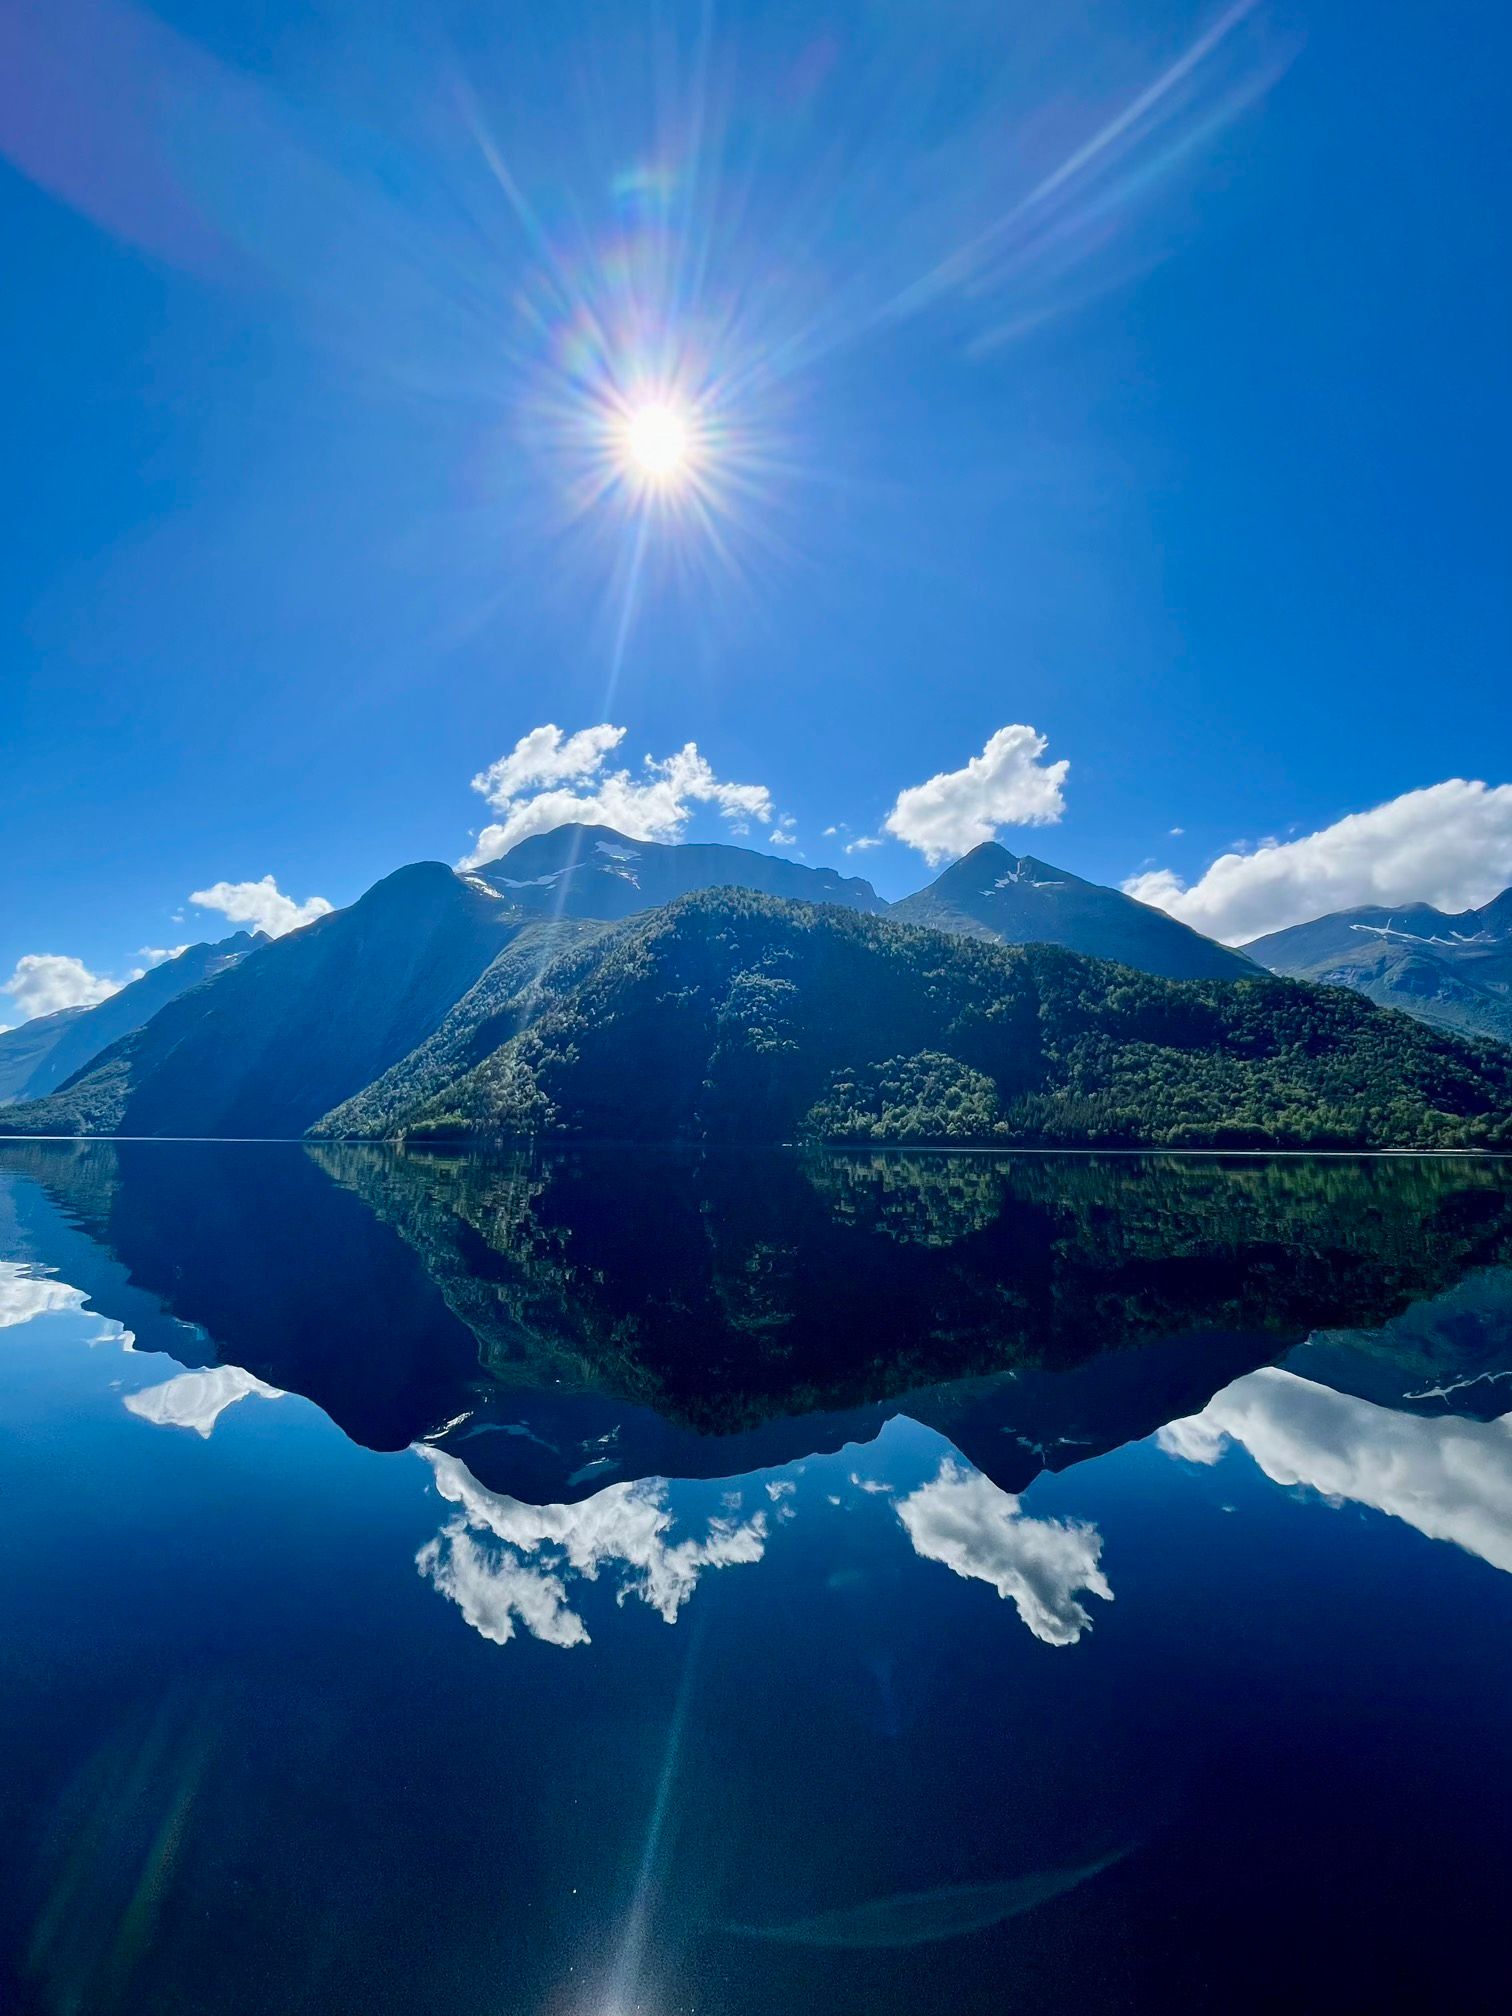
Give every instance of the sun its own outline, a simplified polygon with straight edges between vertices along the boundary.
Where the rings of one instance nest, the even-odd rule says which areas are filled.
[[[663,401],[652,401],[632,408],[625,417],[623,436],[623,452],[628,468],[644,482],[661,488],[675,483],[688,472],[692,442],[689,420],[676,406]]]

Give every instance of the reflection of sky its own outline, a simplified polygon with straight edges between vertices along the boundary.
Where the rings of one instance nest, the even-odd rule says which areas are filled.
[[[28,1263],[0,1260],[0,1328],[16,1327],[44,1316],[83,1311],[88,1299],[83,1292],[60,1280],[50,1271]],[[102,1318],[95,1342],[119,1342],[129,1351],[133,1342],[132,1333],[114,1319]]]
[[[1494,1573],[1505,1427],[1400,1418],[1279,1374],[1242,1382],[1171,1434],[1190,1455],[1236,1441],[1224,1468],[1178,1466],[1148,1442],[1002,1492],[929,1428],[895,1418],[874,1442],[738,1479],[614,1486],[575,1506],[530,1506],[484,1488],[445,1452],[383,1454],[353,1446],[309,1403],[247,1408],[211,1436],[149,1433],[117,1383],[145,1381],[150,1415],[192,1427],[196,1375],[162,1361],[85,1349],[101,1319],[26,1278],[40,1317],[0,1331],[0,1459],[10,1517],[0,1527],[10,1657],[0,1665],[0,1777],[24,1826],[79,1814],[39,1869],[59,1930],[38,1944],[57,2006],[168,2008],[187,1981],[204,2016],[243,2007],[272,1944],[294,1979],[328,1979],[332,1899],[308,1871],[337,1871],[344,2006],[473,2010],[750,2009],[898,2016],[938,2008],[991,2016],[1002,1996],[985,1941],[1014,1937],[1015,1997],[1038,2011],[1086,2007],[1087,1980],[1124,1980],[1132,1936],[1160,1982],[1222,1968],[1214,1926],[1262,1946],[1278,1866],[1371,1966],[1370,1918],[1432,1906],[1436,1922],[1467,1884],[1472,1937],[1493,1944],[1507,1745],[1503,1675],[1512,1638],[1512,1581]],[[967,1932],[995,1893],[1034,1871],[1074,1871],[1126,1845],[1126,1866],[1037,1906],[1018,1932]],[[1276,1477],[1392,1508],[1395,1520],[1340,1519],[1316,1495],[1282,1494],[1237,1449],[1241,1437]],[[143,1896],[162,1900],[124,1989],[107,1970]],[[1339,1769],[1347,1784],[1322,1830],[1295,1828],[1299,1799]],[[1328,1886],[1339,1851],[1370,1839],[1372,1885]],[[1470,2007],[1459,1933],[1433,1958],[1455,1973],[1444,2006]],[[858,1947],[821,1979],[804,1939]],[[1423,1545],[1418,1530],[1441,1530],[1483,1556]],[[918,1919],[959,1935],[906,1943]],[[505,1462],[509,1437],[464,1446]],[[775,1934],[735,1942],[732,1922]]]
[[[422,1446],[441,1496],[457,1507],[456,1515],[416,1556],[420,1571],[486,1639],[505,1644],[521,1628],[542,1641],[563,1646],[589,1643],[588,1627],[569,1601],[572,1582],[613,1579],[619,1604],[634,1596],[673,1624],[707,1570],[761,1562],[772,1530],[766,1510],[740,1518],[741,1490],[724,1490],[721,1512],[706,1517],[698,1534],[677,1534],[670,1484],[661,1478],[616,1484],[574,1505],[529,1505],[484,1488],[456,1457]],[[1020,1501],[957,1457],[936,1437],[898,1423],[919,1437],[933,1472],[909,1492],[850,1468],[853,1504],[887,1499],[920,1560],[942,1564],[963,1579],[985,1582],[1011,1603],[1034,1636],[1049,1645],[1073,1645],[1093,1623],[1079,1591],[1110,1601],[1113,1592],[1099,1565],[1102,1543],[1098,1529],[1082,1521],[1037,1518],[1023,1513]],[[795,1476],[760,1480],[779,1525],[797,1518]],[[815,1463],[821,1473],[846,1461],[841,1457]],[[839,1495],[824,1492],[826,1504],[842,1506]]]
[[[0,1260],[0,1328],[16,1326],[46,1314],[81,1309],[86,1299],[81,1292],[51,1275],[28,1264]]]
[[[124,1408],[137,1417],[158,1426],[184,1428],[208,1439],[222,1412],[247,1396],[278,1400],[283,1394],[240,1367],[230,1364],[180,1373],[166,1381],[129,1392],[123,1397]],[[0,1260],[0,1328],[17,1327],[49,1316],[85,1313],[88,1298],[84,1292],[32,1264]],[[113,1318],[101,1316],[90,1343],[117,1343],[128,1352],[134,1348],[134,1334]]]
[[[1277,1484],[1308,1487],[1329,1500],[1363,1505],[1387,1513],[1433,1539],[1448,1540],[1503,1571],[1512,1572],[1512,1413],[1489,1423],[1447,1416],[1427,1418],[1393,1411],[1270,1367],[1241,1379],[1214,1397],[1199,1415],[1167,1425],[1156,1439],[1169,1454],[1200,1464],[1214,1464],[1231,1443],[1242,1446]]]

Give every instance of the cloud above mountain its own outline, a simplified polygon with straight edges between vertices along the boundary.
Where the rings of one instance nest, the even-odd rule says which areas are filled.
[[[1163,909],[1208,935],[1236,944],[1336,911],[1359,906],[1426,902],[1451,912],[1480,906],[1512,883],[1512,786],[1452,779],[1398,796],[1364,812],[1349,815],[1309,835],[1285,841],[1269,839],[1224,853],[1190,886],[1168,868],[1142,872],[1123,882],[1125,893]]]
[[[282,893],[271,873],[258,880],[238,882],[219,881],[208,888],[192,892],[188,900],[197,907],[221,912],[231,923],[278,938],[330,912],[334,905],[318,894],[300,902]]]
[[[698,804],[712,805],[741,833],[754,821],[772,828],[772,838],[787,845],[788,823],[780,820],[767,786],[721,780],[692,740],[667,758],[644,757],[639,768],[609,766],[628,731],[604,722],[567,736],[554,724],[541,725],[520,738],[512,750],[470,780],[498,816],[477,835],[475,846],[460,865],[470,869],[498,859],[522,840],[569,823],[605,824],[635,840],[677,840]]]
[[[999,728],[988,740],[981,753],[956,770],[940,773],[900,792],[884,823],[887,831],[921,853],[934,867],[994,838],[1000,827],[1055,824],[1065,812],[1064,784],[1070,767],[1066,759],[1043,763],[1048,739],[1026,723]]]
[[[0,986],[0,993],[12,998],[22,1021],[68,1008],[95,1006],[119,990],[124,982],[94,973],[81,960],[70,955],[36,953],[22,955],[8,980]]]

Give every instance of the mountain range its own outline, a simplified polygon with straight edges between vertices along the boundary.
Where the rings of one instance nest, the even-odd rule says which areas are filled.
[[[1351,987],[1378,1004],[1399,1009],[1438,1028],[1512,1043],[1512,891],[1511,887],[1481,908],[1449,914],[1422,903],[1395,909],[1372,907],[1345,910],[1259,938],[1245,948],[1251,957],[1274,972],[1325,984]]]
[[[172,1000],[229,968],[267,938],[242,931],[218,942],[194,944],[149,970],[95,1006],[67,1008],[36,1018],[0,1034],[0,1102],[41,1098],[63,1084],[114,1043],[145,1024]]]
[[[394,872],[356,902],[274,942],[195,948],[84,1015],[67,1017],[0,1113],[0,1132],[205,1136],[507,1137],[912,1140],[1455,1147],[1500,1143],[1512,1122],[1512,1055],[1485,1054],[1332,990],[1297,986],[1132,899],[992,845],[976,849],[916,896],[888,906],[863,879],[732,846],[672,846],[631,840],[604,827],[569,826],[525,840],[500,861],[471,872],[423,862]]]
[[[522,840],[502,859],[472,873],[471,880],[502,895],[518,913],[532,917],[616,921],[702,889],[729,886],[779,898],[840,905],[868,913],[882,913],[890,907],[862,877],[844,877],[833,870],[730,845],[632,840],[608,827],[568,824]]]

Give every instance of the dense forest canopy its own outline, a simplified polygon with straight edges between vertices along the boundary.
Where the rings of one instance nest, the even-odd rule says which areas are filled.
[[[835,909],[787,903],[729,890],[698,893],[573,949],[531,974],[532,1013],[496,1050],[401,1111],[385,1101],[368,1126],[359,1100],[315,1128],[314,1133],[397,1133],[420,1139],[547,1137],[911,1143],[1453,1149],[1504,1146],[1512,1139],[1512,1055],[1443,1036],[1346,993],[1272,978],[1175,983],[1047,946],[1006,947]]]

